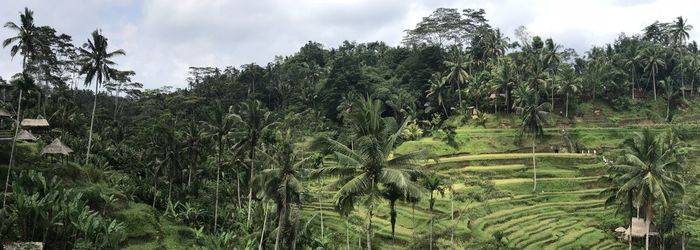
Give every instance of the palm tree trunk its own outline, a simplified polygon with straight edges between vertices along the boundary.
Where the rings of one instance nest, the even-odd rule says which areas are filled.
[[[633,66],[632,73],[632,90],[631,95],[632,93],[632,98],[634,101],[635,97],[635,75],[636,73]]]
[[[568,118],[568,114],[569,100],[569,94],[567,91],[566,95],[566,99],[565,112],[565,117]]]
[[[324,232],[324,227],[323,212],[323,208],[322,206],[320,196],[319,199],[319,211],[320,215],[321,231],[321,237],[323,238],[325,237]]]
[[[554,96],[555,95],[554,91],[555,89],[554,84],[552,84],[551,99],[552,112],[553,110],[554,112],[555,107]]]
[[[455,228],[454,221],[454,204],[453,199],[454,194],[453,193],[452,194],[453,190],[450,195],[451,215],[451,245],[454,245],[454,226]]]
[[[412,231],[412,237],[414,241],[415,239],[416,222],[415,219],[415,203],[416,202],[412,203],[412,220],[413,224]]]
[[[249,183],[248,206],[247,217],[247,226],[250,226],[251,217],[252,199],[253,188],[251,184],[254,176],[254,165],[255,161],[254,156],[254,145],[256,144],[251,143],[251,154],[250,152],[251,162],[250,174]]]
[[[345,224],[346,226],[346,250],[350,250],[349,235],[349,226],[348,221],[347,219]]]
[[[649,239],[650,239],[649,235],[650,231],[650,227],[653,215],[652,214],[652,208],[653,210],[652,204],[650,201],[647,205],[646,228],[647,226],[646,230],[645,249],[648,250],[649,248]]]
[[[434,216],[431,211],[430,226],[430,230],[429,245],[429,249],[432,250],[433,246],[433,226]]]
[[[395,240],[395,229],[396,219],[397,215],[395,207],[395,201],[390,201],[390,219],[392,236],[392,240]]]
[[[13,165],[14,159],[14,154],[16,146],[16,138],[18,134],[21,123],[21,102],[23,91],[24,90],[20,89],[18,101],[18,108],[17,117],[16,121],[17,121],[10,154],[10,159],[8,164],[8,168],[7,172],[3,196],[3,211],[6,206],[6,200],[8,193],[9,182],[11,171]]]
[[[89,137],[87,151],[86,157],[85,164],[88,164],[89,162],[91,146],[93,131],[94,119],[96,107],[97,97],[99,84],[97,81],[95,84],[95,93],[91,118],[90,128],[89,133]]]
[[[372,249],[372,242],[371,238],[372,232],[372,218],[373,214],[372,207],[371,204],[368,210],[368,220],[366,233],[367,241],[367,249],[370,250]]]
[[[215,201],[215,205],[214,226],[214,230],[212,231],[216,232],[217,227],[218,223],[218,210],[219,192],[220,172],[221,161],[222,147],[222,140],[221,136],[219,136],[218,141],[218,152],[219,150],[217,157],[217,176],[216,180]]]
[[[629,231],[628,240],[628,249],[631,250],[632,250],[633,233],[633,218],[635,218],[631,216],[630,221]]]
[[[261,230],[261,235],[260,239],[259,248],[257,249],[261,250],[263,249],[264,235],[265,235],[266,225],[268,214],[268,212],[267,205],[263,202],[264,218],[262,232]]]
[[[656,75],[654,68],[652,68],[652,73],[651,71],[652,75],[653,85],[654,99],[655,100],[657,100],[657,93],[656,88],[655,73]]]
[[[462,105],[462,104],[461,85],[460,87],[461,83],[459,83],[457,84],[458,88],[458,93],[459,101],[460,113],[464,111]]]
[[[533,138],[532,145],[532,151],[533,169],[533,191],[536,191],[537,183],[537,176],[536,165],[535,146],[535,138]]]
[[[157,191],[157,179],[158,181],[157,174],[157,170],[154,174],[154,187],[153,189],[154,191],[152,203],[152,207],[156,208],[155,207],[155,205],[157,197],[158,192]]]
[[[285,224],[287,220],[286,204],[281,204],[278,215],[278,225],[275,243],[275,248],[273,249],[278,250],[279,248],[279,244],[281,237],[283,229],[286,227]],[[287,201],[286,195],[285,191],[282,195],[286,197],[281,200]]]
[[[240,178],[237,174],[236,176],[237,182],[237,195],[238,207],[241,208],[242,208],[241,194],[240,191]]]
[[[666,122],[670,122],[670,100],[671,102],[670,98],[667,102],[666,117]]]
[[[190,188],[191,184],[191,180],[193,169],[193,164],[189,164],[188,178],[187,187]]]

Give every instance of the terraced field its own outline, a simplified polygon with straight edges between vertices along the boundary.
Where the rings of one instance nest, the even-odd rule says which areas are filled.
[[[421,248],[427,244],[416,246],[415,242],[427,242],[430,230],[430,218],[434,217],[434,237],[449,241],[454,227],[454,238],[466,243],[463,247],[499,237],[502,242],[516,249],[626,249],[626,242],[616,239],[612,230],[618,226],[624,226],[623,220],[618,223],[612,207],[604,207],[604,198],[598,195],[606,185],[599,179],[605,172],[600,155],[569,153],[537,153],[537,190],[533,192],[533,176],[532,153],[504,153],[510,150],[496,150],[492,153],[466,154],[451,154],[440,157],[435,161],[423,162],[423,171],[437,173],[452,183],[451,191],[442,196],[436,193],[437,199],[433,213],[429,212],[427,197],[414,205],[398,202],[396,235],[392,238],[388,206],[382,206],[376,211],[373,220],[376,241],[382,243],[381,249],[404,249],[408,247]],[[341,242],[349,241],[355,248],[360,240],[364,245],[364,227],[366,211],[360,204],[349,218],[341,218],[333,209],[332,197],[335,192],[325,187],[332,179],[316,182],[311,188],[314,193],[314,200],[303,209],[308,216],[323,210],[325,228],[330,228],[332,239]],[[629,132],[600,129],[584,129],[580,138],[601,136],[595,144],[604,147],[615,148]],[[471,129],[469,140],[486,135],[492,140],[511,140],[513,131],[482,129]],[[454,209],[455,221],[450,221],[450,213]],[[547,141],[556,144],[557,138],[551,138]],[[585,134],[590,130],[593,135]],[[492,146],[501,142],[492,142]]]

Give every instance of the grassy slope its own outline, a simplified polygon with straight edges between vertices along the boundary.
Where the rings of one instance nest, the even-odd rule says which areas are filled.
[[[556,121],[557,127],[546,129],[547,136],[538,142],[538,188],[538,192],[532,193],[532,154],[517,152],[530,152],[530,142],[526,139],[520,144],[515,143],[517,118],[509,115],[491,116],[485,128],[467,124],[457,129],[458,148],[452,148],[443,141],[428,137],[402,144],[396,151],[397,154],[423,149],[440,156],[438,162],[427,162],[424,167],[426,171],[434,171],[451,179],[456,193],[480,189],[464,181],[476,179],[490,179],[498,190],[510,193],[511,198],[501,198],[478,202],[454,202],[455,209],[460,215],[455,224],[456,238],[473,242],[492,238],[493,232],[504,232],[504,240],[512,247],[530,249],[619,249],[626,245],[614,239],[613,226],[622,226],[624,222],[613,216],[614,209],[603,207],[603,198],[598,196],[604,185],[596,180],[605,173],[598,155],[552,153],[551,146],[566,146],[565,142],[559,134],[560,129],[565,128],[573,140],[586,147],[606,154],[618,147],[626,137],[644,128],[650,128],[657,132],[663,131],[667,128],[659,117],[650,114],[659,107],[649,105],[635,111],[615,112],[605,107],[584,106],[579,109],[585,113],[572,124],[560,118]],[[426,199],[415,205],[415,220],[410,204],[399,203],[396,239],[391,240],[388,210],[385,205],[375,212],[374,222],[376,235],[384,248],[400,249],[411,244],[412,240],[426,236],[431,215]],[[450,193],[444,197],[438,196],[434,215],[438,220],[435,224],[435,234],[449,240]],[[321,203],[324,210],[326,226],[336,230],[334,237],[345,242],[345,220],[332,211],[331,192],[325,191],[326,195]],[[678,116],[677,120],[695,122],[692,118],[700,106],[695,106],[689,111]],[[360,230],[350,231],[351,244],[364,236]],[[318,213],[318,202],[304,210],[306,214]],[[359,206],[354,216],[362,217],[366,212]],[[323,185],[315,184],[311,190],[323,190]]]

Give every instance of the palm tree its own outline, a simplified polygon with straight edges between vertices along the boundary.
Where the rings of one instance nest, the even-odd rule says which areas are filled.
[[[532,149],[533,171],[533,191],[535,191],[537,186],[536,158],[535,154],[536,140],[544,135],[544,126],[546,125],[548,116],[552,106],[548,103],[537,104],[536,100],[537,100],[536,94],[532,94],[533,96],[529,98],[528,104],[521,108],[516,108],[517,112],[523,116],[522,123],[518,132],[518,138],[521,139],[524,134],[530,134],[532,137]]]
[[[650,72],[652,79],[653,88],[654,94],[654,100],[658,99],[657,98],[656,83],[656,75],[658,72],[659,68],[663,68],[667,65],[663,57],[661,49],[656,45],[652,45],[646,49],[641,53],[642,58],[641,59],[645,66],[646,71]]]
[[[683,16],[678,16],[675,22],[671,23],[670,28],[671,37],[678,49],[680,53],[680,64],[681,72],[683,72],[683,51],[685,48],[685,42],[689,37],[689,33],[693,28],[693,26],[687,23],[687,19],[683,19]],[[681,84],[684,88],[685,86],[683,77],[683,73],[681,73]]]
[[[340,187],[334,198],[337,211],[342,214],[347,214],[354,208],[354,204],[360,197],[364,197],[364,204],[367,210],[367,249],[372,249],[371,237],[372,233],[372,219],[374,210],[381,197],[380,186],[392,185],[406,193],[414,185],[411,179],[411,174],[415,174],[415,160],[422,156],[421,151],[392,157],[392,152],[408,119],[399,127],[393,117],[381,117],[383,106],[379,100],[372,101],[369,97],[364,98],[355,105],[356,109],[350,114],[350,123],[353,129],[354,146],[352,149],[339,141],[329,138],[318,138],[314,143],[314,148],[332,152],[326,159],[326,164],[322,167],[313,171],[312,177],[325,176],[335,176],[340,178],[332,185]]]
[[[445,99],[447,87],[446,79],[440,72],[433,74],[431,78],[428,82],[430,86],[426,93],[426,98],[434,98],[435,102],[442,107],[445,116],[449,116],[447,110],[445,107]]]
[[[5,23],[4,27],[16,32],[15,36],[5,39],[2,44],[3,48],[12,45],[10,49],[10,55],[14,58],[18,52],[22,55],[22,68],[24,72],[28,69],[26,63],[28,58],[33,56],[37,52],[37,48],[41,43],[38,33],[38,30],[34,23],[33,12],[25,6],[24,13],[20,13],[20,25],[10,21]]]
[[[628,56],[624,61],[625,67],[629,67],[632,78],[632,89],[631,93],[633,101],[635,98],[635,86],[637,82],[637,68],[641,66],[642,64],[640,54],[637,49],[639,47],[635,46],[634,45],[631,49],[632,51],[630,52],[631,56]]]
[[[207,122],[203,122],[203,124],[206,128],[208,136],[213,138],[216,143],[217,149],[217,170],[216,185],[215,198],[214,231],[216,231],[218,220],[219,183],[221,174],[222,156],[229,134],[233,129],[234,123],[228,116],[225,109],[222,105],[220,101],[217,100],[210,114]]]
[[[666,102],[667,106],[666,113],[666,119],[665,117],[666,122],[671,122],[672,117],[671,110],[674,109],[684,101],[680,92],[674,86],[673,82],[670,77],[666,77],[665,79],[660,81],[661,87],[664,92],[663,93],[662,97]]]
[[[455,58],[451,59],[451,61],[444,61],[444,63],[448,68],[448,73],[446,77],[446,82],[450,83],[453,87],[457,89],[460,111],[461,112],[463,111],[462,104],[462,95],[461,86],[468,83],[469,75],[467,72],[468,68],[468,62],[466,58],[460,54],[462,53],[456,50]]]
[[[238,133],[242,135],[248,146],[250,163],[249,168],[250,180],[253,180],[254,176],[256,158],[255,157],[256,147],[258,146],[261,135],[266,130],[275,125],[276,123],[272,121],[272,113],[263,108],[261,101],[250,99],[246,102],[242,103],[238,114],[234,113],[232,108],[230,108],[228,117],[238,124],[240,129]],[[253,187],[249,185],[248,206],[247,225],[250,225],[253,193]]]
[[[187,162],[188,166],[188,173],[187,188],[191,187],[191,183],[193,174],[196,171],[198,163],[202,161],[203,151],[205,147],[206,132],[201,124],[194,122],[190,122],[187,127],[186,130],[181,132],[184,139],[184,145],[183,149],[188,158]]]
[[[440,193],[443,197],[446,189],[446,184],[443,180],[443,177],[436,175],[438,174],[431,173],[424,176],[423,181],[423,185],[425,189],[429,191],[429,209],[431,213],[430,226],[430,249],[432,249],[433,241],[433,224],[434,218],[433,209],[435,201],[434,195],[436,191]]]
[[[676,155],[676,151],[672,146],[664,143],[664,137],[657,137],[649,130],[647,129],[641,132],[635,133],[633,137],[625,141],[625,149],[624,154],[619,164],[614,164],[609,170],[615,173],[619,173],[617,181],[621,184],[618,193],[625,194],[634,190],[634,201],[642,207],[646,209],[646,225],[647,229],[646,238],[646,249],[649,249],[649,232],[650,226],[654,213],[654,205],[660,203],[663,208],[668,208],[672,198],[676,192],[683,194],[685,189],[678,179],[677,171],[681,170],[682,166]]]
[[[407,200],[415,200],[420,198],[422,189],[414,183],[409,183],[409,188],[404,190],[400,189],[393,185],[387,185],[382,192],[382,196],[389,201],[390,215],[390,219],[392,234],[392,238],[395,238],[395,228],[397,216],[396,205],[396,201],[400,199]]]
[[[16,146],[16,139],[19,131],[21,119],[21,108],[23,92],[33,88],[34,86],[34,80],[27,73],[22,73],[21,75],[17,75],[14,79],[11,80],[11,84],[16,86],[19,91],[18,100],[18,106],[16,118],[15,130],[12,142],[10,156],[6,178],[3,196],[3,209],[5,209],[7,195],[8,195],[9,180],[11,171],[14,161],[14,154]]]
[[[89,135],[85,164],[89,162],[93,131],[95,111],[99,87],[103,82],[108,81],[119,76],[119,71],[113,68],[117,64],[112,59],[117,56],[126,54],[123,50],[119,49],[108,53],[108,39],[102,35],[100,30],[96,30],[92,32],[92,40],[88,39],[87,43],[83,44],[82,48],[79,48],[80,57],[79,62],[81,64],[80,75],[85,75],[84,85],[89,87],[94,79],[95,83],[95,89]]]
[[[577,75],[572,67],[565,67],[562,73],[563,81],[559,83],[558,89],[558,93],[566,95],[565,108],[565,117],[568,118],[569,102],[570,95],[577,93],[581,87],[581,78]]]
[[[560,68],[559,66],[561,62],[561,54],[558,50],[562,48],[562,46],[553,42],[552,39],[547,39],[546,42],[547,45],[543,52],[543,57],[544,63],[547,67],[548,70],[551,74],[551,80],[550,78],[551,84],[551,99],[552,111],[554,108],[554,96],[557,83],[555,81],[559,72]]]
[[[497,102],[498,92],[503,93],[505,98],[506,112],[510,111],[510,102],[509,98],[510,94],[510,91],[515,84],[515,79],[513,79],[512,68],[513,66],[511,61],[506,59],[507,60],[499,60],[495,68],[494,66],[491,73],[492,77],[490,81],[491,85],[491,90],[495,92]]]
[[[303,186],[299,179],[301,172],[301,168],[310,157],[300,158],[305,157],[294,152],[289,129],[282,136],[282,140],[276,147],[275,154],[270,154],[265,151],[260,151],[263,161],[270,165],[271,168],[263,170],[257,176],[255,182],[258,182],[265,194],[273,199],[277,205],[278,223],[275,245],[275,249],[279,249],[279,245],[291,245],[291,240],[290,236],[294,234],[291,230],[290,223],[291,204],[300,204],[300,196],[303,191]]]

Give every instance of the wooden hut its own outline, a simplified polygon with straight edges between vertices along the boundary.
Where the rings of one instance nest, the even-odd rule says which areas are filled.
[[[40,117],[36,119],[23,119],[21,122],[21,127],[22,127],[36,134],[42,134],[47,133],[49,128],[49,124],[47,120],[41,117]]]
[[[41,152],[41,155],[49,154],[60,155],[66,156],[73,152],[73,150],[61,142],[60,139],[57,138],[52,141],[52,143],[43,148]]]
[[[633,237],[640,238],[646,237],[647,231],[647,227],[646,220],[642,218],[635,217],[633,218],[632,219],[632,228],[631,233],[629,226],[628,228],[624,228],[623,239],[628,240],[630,239],[630,234],[632,238]],[[652,228],[649,233],[649,236],[657,236],[659,232],[654,232]]]
[[[11,118],[11,114],[6,110],[2,108],[0,108],[0,130],[6,129],[5,123],[5,119]]]
[[[17,134],[16,139],[18,141],[36,141],[37,139],[30,131],[26,130],[22,130]]]

